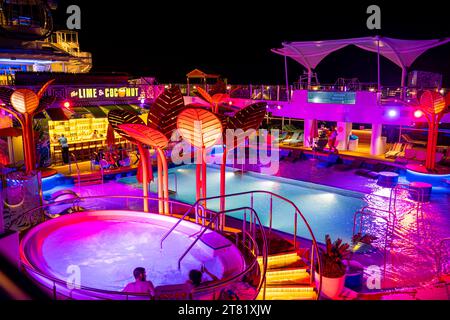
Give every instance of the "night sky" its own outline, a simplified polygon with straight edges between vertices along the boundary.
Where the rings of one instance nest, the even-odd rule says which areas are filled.
[[[222,75],[229,83],[240,84],[251,83],[284,84],[284,58],[270,52],[271,48],[281,47],[282,41],[321,40],[367,36],[379,34],[384,36],[411,39],[426,39],[450,37],[447,6],[441,1],[429,1],[419,4],[415,1],[280,1],[183,1],[152,1],[60,0],[55,16],[58,24],[64,26],[67,6],[71,4],[79,4],[82,11],[82,29],[80,33],[81,50],[93,53],[94,65],[93,72],[126,72],[134,76],[154,76],[161,82],[184,82],[186,73],[195,68]],[[376,82],[376,54],[368,53],[354,47],[349,47],[328,56],[316,69],[321,83],[334,83],[338,77],[357,78],[362,82]],[[450,43],[439,48],[432,49],[417,60],[411,69],[440,72],[444,74],[444,85],[450,88]],[[371,4],[380,5],[382,13],[382,30],[369,31],[366,26],[366,7]],[[397,66],[382,58],[382,83],[386,85],[398,85],[401,72]],[[289,60],[289,79],[292,84],[304,70],[297,62]]]

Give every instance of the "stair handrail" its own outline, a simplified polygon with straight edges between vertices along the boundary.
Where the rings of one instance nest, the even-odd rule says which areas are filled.
[[[70,153],[69,158],[69,174],[72,174],[72,164],[71,160],[74,159],[77,171],[78,183],[78,187],[81,187],[81,180],[80,176],[81,176],[79,167],[76,156],[74,153]]]
[[[182,269],[181,268],[181,262],[185,257],[192,249],[199,240],[200,240],[207,230],[211,230],[214,222],[217,230],[217,219],[223,214],[239,211],[244,211],[243,228],[243,234],[242,243],[245,245],[247,231],[246,230],[246,225],[247,221],[246,216],[246,211],[249,210],[257,221],[260,228],[263,241],[262,249],[263,265],[262,277],[258,286],[257,290],[258,294],[263,284],[264,284],[263,293],[263,298],[265,298],[266,290],[266,280],[267,264],[268,254],[267,239],[262,225],[257,213],[253,208],[247,207],[242,207],[233,209],[227,210],[216,213],[213,217],[209,222],[207,226],[204,226],[202,231],[196,236],[196,238],[180,257],[178,261],[178,270]],[[253,230],[253,235],[249,233],[249,238],[253,243],[253,245],[256,250],[256,259],[247,270],[251,270],[257,260],[259,252],[259,248],[256,241],[256,235],[255,237],[256,230],[253,221],[253,217],[250,220],[250,230]],[[234,279],[235,278],[233,278],[221,283],[220,286]]]
[[[298,215],[302,219],[311,237],[312,245],[313,249],[311,253],[311,277],[313,277],[314,263],[314,255],[318,256],[317,257],[317,270],[320,277],[319,284],[318,292],[318,296],[320,296],[322,285],[322,276],[321,272],[322,268],[322,263],[320,257],[320,253],[317,241],[311,228],[305,217],[295,203],[288,199],[279,195],[269,191],[260,190],[250,191],[231,194],[203,198],[196,201],[187,211],[161,239],[160,243],[160,247],[163,248],[163,243],[167,238],[179,225],[187,216],[193,208],[197,208],[199,204],[205,201],[216,200],[216,199],[227,198],[245,195],[264,194],[270,195],[271,197],[275,197],[279,199],[284,201],[289,204],[295,209],[294,222],[294,235],[293,244],[295,249],[297,249],[297,231]],[[269,212],[269,219],[272,223],[272,217],[273,213]]]

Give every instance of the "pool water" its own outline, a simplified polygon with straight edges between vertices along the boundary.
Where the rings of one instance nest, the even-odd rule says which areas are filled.
[[[324,242],[325,235],[330,234],[334,240],[337,236],[345,241],[351,241],[354,213],[358,210],[367,205],[363,194],[294,180],[252,173],[238,174],[232,168],[227,168],[226,177],[226,194],[258,190],[269,191],[284,197],[294,202],[309,222],[316,237],[319,242]],[[174,199],[192,204],[195,203],[196,194],[195,187],[195,165],[187,165],[176,168],[169,169],[169,189],[175,190],[174,172],[177,177],[177,193],[172,195]],[[288,233],[294,234],[294,211],[292,206],[279,199],[273,198],[273,228]],[[255,194],[253,199],[254,207],[264,225],[269,226],[270,197],[266,194]],[[220,169],[216,167],[208,167],[207,180],[207,197],[218,196],[220,191]],[[250,195],[227,198],[226,203],[227,210],[251,205]],[[307,239],[311,238],[303,223],[298,222],[298,234]],[[137,186],[137,179],[133,176],[120,179],[118,181],[127,184]],[[219,200],[212,200],[207,203],[208,209],[219,210]],[[237,212],[228,214],[233,217],[242,219],[242,212]],[[151,185],[152,192],[156,192],[157,184],[156,179]]]

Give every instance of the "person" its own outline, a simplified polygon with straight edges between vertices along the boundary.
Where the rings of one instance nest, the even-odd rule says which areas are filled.
[[[330,132],[328,142],[330,152],[337,153],[338,151],[336,147],[336,142],[338,134],[338,132],[335,126],[332,126]]]
[[[99,138],[98,133],[98,131],[96,130],[94,130],[91,136],[91,139],[95,140],[93,139],[98,139]]]
[[[213,281],[217,281],[218,279],[215,275],[210,272],[209,271],[204,264],[203,264],[201,268],[201,271],[194,269],[192,269],[189,273],[189,279],[187,283],[191,284],[193,288],[198,288],[201,284],[205,284]],[[205,273],[213,280],[209,281],[202,281],[203,275],[203,273]]]
[[[123,288],[123,292],[130,293],[135,293],[148,294],[152,296],[153,298],[155,290],[153,283],[151,281],[147,281],[146,276],[146,272],[145,268],[141,267],[138,267],[134,269],[133,273],[135,280],[134,282],[128,283],[124,289]]]
[[[67,138],[66,138],[63,133],[59,139],[59,142],[61,146],[62,150],[62,156],[64,164],[68,164],[69,162],[69,147]]]
[[[55,134],[54,134],[51,140],[51,143],[54,144],[58,143],[59,139],[58,141],[58,136]]]
[[[118,166],[120,166],[125,167],[130,166],[130,158],[128,153],[125,149],[121,147],[119,150]]]

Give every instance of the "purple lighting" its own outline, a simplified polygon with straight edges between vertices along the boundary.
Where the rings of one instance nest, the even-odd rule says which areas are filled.
[[[394,109],[392,109],[388,111],[388,115],[390,118],[394,118],[398,116],[398,111]]]

